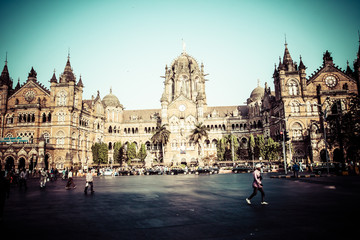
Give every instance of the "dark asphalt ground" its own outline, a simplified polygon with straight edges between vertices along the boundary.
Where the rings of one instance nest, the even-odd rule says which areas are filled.
[[[112,177],[95,177],[94,186],[95,193],[85,195],[83,191],[85,183],[85,178],[74,178],[78,188],[71,190],[65,190],[65,181],[48,182],[46,190],[39,190],[38,180],[29,180],[27,192],[12,186],[10,197],[6,203],[4,218],[1,228],[1,236],[11,236],[9,239],[119,239],[354,239],[359,230],[360,177],[353,176],[292,179],[274,179],[265,174],[263,180],[268,206],[260,205],[260,193],[252,200],[253,204],[249,206],[244,200],[252,193],[252,176],[248,174],[214,175],[140,176]]]

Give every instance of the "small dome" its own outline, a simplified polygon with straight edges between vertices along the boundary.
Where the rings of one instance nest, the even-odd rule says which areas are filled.
[[[112,95],[112,90],[110,90],[110,93],[103,98],[102,102],[105,106],[106,107],[110,106],[113,107],[122,107],[122,105],[121,105],[119,100],[113,93]]]
[[[251,100],[254,101],[261,99],[264,95],[264,88],[259,86],[257,87],[251,92],[250,97]]]

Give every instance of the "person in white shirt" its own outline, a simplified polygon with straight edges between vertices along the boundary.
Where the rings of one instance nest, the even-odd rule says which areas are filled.
[[[76,188],[76,186],[73,180],[73,172],[70,170],[68,174],[68,181],[65,188],[68,190],[68,188],[69,190],[71,186],[74,188]]]
[[[90,184],[91,187],[91,193],[94,193],[93,186],[93,176],[91,170],[89,169],[86,175],[86,184],[85,186],[84,193],[87,194],[87,191]]]

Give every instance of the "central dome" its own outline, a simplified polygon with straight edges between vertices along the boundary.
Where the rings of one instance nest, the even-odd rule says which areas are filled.
[[[105,106],[106,107],[110,106],[113,107],[122,107],[122,105],[121,105],[119,100],[113,93],[112,95],[112,91],[110,88],[110,93],[103,98],[102,102]]]
[[[173,61],[171,65],[171,69],[179,71],[187,69],[191,72],[192,72],[199,69],[199,66],[196,60],[191,56],[184,52],[182,54]]]
[[[259,86],[257,87],[251,92],[250,97],[251,100],[254,101],[261,99],[264,95],[264,88],[263,88]]]

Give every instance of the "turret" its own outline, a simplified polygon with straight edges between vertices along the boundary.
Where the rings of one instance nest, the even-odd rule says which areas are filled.
[[[306,91],[306,67],[303,62],[302,59],[301,54],[300,56],[299,71],[301,87],[302,92],[302,96],[304,96],[304,92]]]

